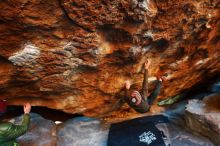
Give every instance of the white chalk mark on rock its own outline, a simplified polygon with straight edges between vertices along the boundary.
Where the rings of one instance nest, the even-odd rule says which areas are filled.
[[[207,59],[203,59],[196,62],[195,65],[201,65],[206,63],[209,59],[210,58],[205,58]]]
[[[7,59],[9,60],[15,65],[20,66],[27,65],[29,63],[33,62],[40,54],[40,49],[33,44],[29,43],[30,44],[26,44],[23,50],[20,51],[16,53],[12,56],[11,56]]]

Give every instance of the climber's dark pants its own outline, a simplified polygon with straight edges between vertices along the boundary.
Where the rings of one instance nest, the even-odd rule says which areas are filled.
[[[154,101],[159,94],[161,89],[162,83],[163,82],[157,81],[156,87],[155,88],[152,93],[151,93],[149,97],[147,97],[148,103],[150,107]]]

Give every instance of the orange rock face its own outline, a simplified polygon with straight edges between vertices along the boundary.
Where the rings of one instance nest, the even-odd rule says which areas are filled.
[[[62,110],[69,113],[78,113],[98,117],[110,114],[109,118],[115,119],[120,118],[125,119],[131,116],[137,116],[137,114],[126,105],[120,108],[114,109],[120,97],[116,96],[123,90],[125,80],[131,80],[134,85],[140,88],[142,83],[143,77],[142,66],[146,59],[150,59],[152,63],[150,67],[150,82],[157,75],[165,76],[166,80],[159,98],[164,98],[181,93],[184,90],[206,81],[215,76],[220,74],[220,34],[219,1],[215,0],[194,1],[190,0],[115,0],[108,1],[100,0],[86,0],[82,1],[70,0],[47,0],[49,1],[39,0],[32,1],[26,0],[0,1],[0,95],[2,99],[7,98],[12,105],[20,105],[29,100],[33,106],[46,106],[50,108]],[[151,108],[151,112],[160,112],[156,105]]]

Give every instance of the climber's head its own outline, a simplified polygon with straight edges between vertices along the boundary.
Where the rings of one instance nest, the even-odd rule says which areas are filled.
[[[0,116],[4,114],[6,112],[7,108],[7,101],[5,100],[0,100]]]
[[[142,97],[140,93],[138,92],[140,91],[133,91],[131,95],[131,98],[130,99],[133,104],[138,105],[141,103],[142,99]]]

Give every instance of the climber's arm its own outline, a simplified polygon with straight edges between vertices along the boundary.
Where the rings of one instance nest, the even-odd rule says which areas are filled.
[[[144,70],[145,68],[144,74],[144,78],[142,86],[142,93],[144,98],[146,98],[148,94],[148,69],[150,65],[150,61],[148,59],[147,61],[144,65]]]
[[[127,100],[128,95],[128,91],[130,87],[130,82],[128,81],[125,82],[125,87],[120,91],[118,95],[116,95],[117,99],[117,101],[113,104],[109,110],[105,112],[102,116],[107,115],[111,112],[112,112],[120,108]]]
[[[26,132],[27,132],[29,125],[30,121],[30,117],[29,115],[31,108],[31,107],[30,103],[26,103],[23,108],[24,110],[24,114],[23,119],[21,125],[16,125],[12,124],[12,126],[7,130],[8,134],[8,138],[10,139],[14,139],[22,135]]]
[[[7,139],[12,140],[17,138],[27,132],[29,126],[30,120],[30,118],[29,114],[24,114],[23,119],[21,125],[14,125],[13,123],[7,131]]]
[[[148,70],[145,69],[144,76],[144,78],[142,86],[142,93],[144,98],[147,96],[148,92]]]
[[[123,97],[124,103],[126,101],[129,95],[129,90],[131,85],[130,81],[126,81],[125,84],[125,88],[124,99]]]

